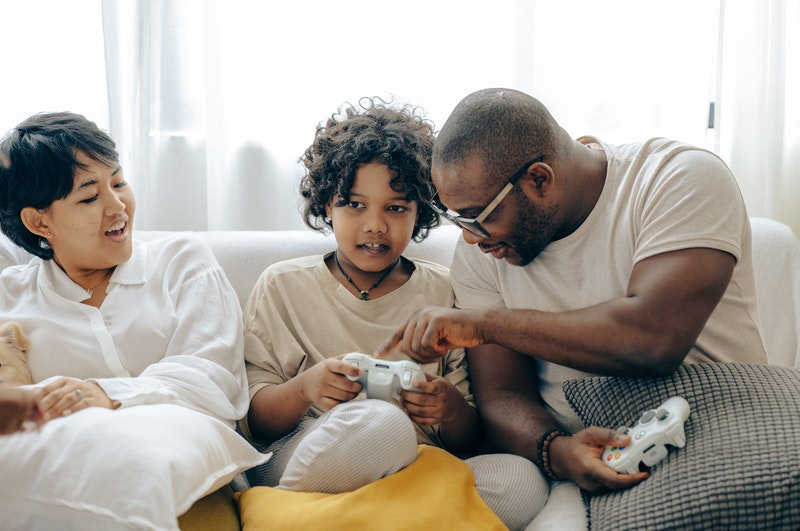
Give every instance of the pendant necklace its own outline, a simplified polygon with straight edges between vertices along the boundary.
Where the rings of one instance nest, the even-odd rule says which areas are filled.
[[[399,257],[392,265],[388,267],[377,281],[367,290],[363,290],[357,286],[350,276],[347,275],[343,269],[338,259],[338,252],[334,250],[334,260],[340,272],[344,277],[360,294],[360,300],[365,301],[369,301],[368,295],[371,291],[384,281],[400,261]]]
[[[101,280],[92,286],[87,288],[82,288],[92,297],[94,289],[101,285],[105,281],[110,278],[115,268],[111,267],[106,273]]]

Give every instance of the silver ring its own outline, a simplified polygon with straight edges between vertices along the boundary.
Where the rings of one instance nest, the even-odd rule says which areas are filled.
[[[77,399],[78,402],[82,400],[83,396],[82,392],[80,389],[76,388],[74,392],[75,392]]]

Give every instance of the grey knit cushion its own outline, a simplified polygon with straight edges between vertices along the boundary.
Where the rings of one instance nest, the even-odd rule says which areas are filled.
[[[800,370],[783,367],[731,364],[685,364],[669,377],[654,378],[593,377],[565,382],[563,386],[568,401],[585,424],[615,428],[621,425],[633,426],[643,411],[656,407],[671,396],[682,396],[690,403],[691,413],[685,425],[686,445],[683,449],[670,448],[669,456],[653,467],[649,479],[630,489],[593,496],[585,495],[591,528],[595,530],[695,529],[710,530],[799,530],[800,524]]]

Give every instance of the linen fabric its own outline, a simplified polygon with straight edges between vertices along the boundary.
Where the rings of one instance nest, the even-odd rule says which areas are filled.
[[[110,279],[105,300],[99,309],[80,303],[90,296],[52,261],[33,258],[26,264],[5,267],[0,274],[0,321],[17,320],[31,341],[27,357],[38,386],[61,376],[96,381],[121,407],[115,411],[93,407],[47,422],[41,431],[0,437],[0,453],[3,457],[3,501],[17,519],[3,521],[11,529],[62,529],[70,525],[77,529],[175,529],[178,515],[200,497],[229,481],[238,473],[267,460],[232,428],[248,407],[240,305],[231,286],[206,244],[190,234],[144,242],[134,241],[132,258],[117,267]]]
[[[30,342],[28,357],[34,381],[40,383],[51,377],[65,376],[96,381],[111,398],[120,401],[123,407],[159,403],[174,403],[204,412],[232,425],[247,412],[248,400],[243,358],[241,311],[236,295],[207,245],[189,234],[146,242],[134,241],[132,258],[117,267],[110,279],[106,297],[100,309],[80,303],[90,295],[70,279],[53,261],[34,258],[26,264],[7,267],[0,274],[0,321],[14,320],[20,323]]]
[[[690,403],[690,414],[685,424],[686,447],[669,449],[667,457],[652,468],[650,477],[632,488],[587,498],[591,529],[650,530],[673,529],[734,530],[800,530],[800,428],[795,413],[800,410],[800,370],[786,367],[733,363],[699,363],[683,365],[670,376],[661,378],[597,377],[567,381],[564,385],[566,397],[585,424],[614,428],[634,425],[643,411],[656,408],[671,396],[682,396]]]
[[[687,357],[688,361],[733,361],[766,364],[766,354],[759,327],[749,221],[740,192],[732,175],[722,160],[710,152],[672,140],[652,139],[642,143],[613,146],[591,137],[578,139],[585,144],[596,143],[606,151],[608,166],[605,184],[595,207],[579,228],[569,236],[551,243],[526,267],[517,267],[482,253],[479,248],[462,240],[457,243],[451,273],[458,308],[516,308],[560,312],[589,307],[625,295],[633,267],[638,262],[661,253],[699,247],[722,250],[737,259],[730,284]],[[584,372],[537,359],[540,392],[546,406],[562,425],[573,431],[580,429],[581,423],[565,400],[561,386],[565,380],[589,376]]]
[[[3,480],[0,484],[0,512],[3,516],[2,527],[7,530],[48,531],[53,529],[91,531],[132,530],[178,530],[177,516],[187,511],[196,500],[219,489],[244,470],[264,462],[270,456],[259,453],[243,438],[223,422],[185,407],[169,404],[155,404],[120,409],[86,408],[66,417],[49,421],[38,431],[2,436]]]
[[[257,282],[245,308],[245,354],[250,397],[267,385],[280,385],[324,359],[352,352],[373,353],[415,309],[427,304],[451,307],[454,301],[447,267],[423,260],[413,260],[415,269],[408,281],[392,292],[373,300],[363,301],[357,298],[340,283],[327,268],[323,256],[308,256],[274,264],[266,269]],[[464,349],[454,349],[438,361],[420,365],[426,373],[443,376],[458,388],[467,401],[473,405]],[[418,443],[441,446],[437,427],[417,427]],[[304,418],[317,418],[325,412],[314,405]],[[409,359],[406,355],[392,352],[386,360]],[[240,424],[244,433],[253,438],[244,418]]]

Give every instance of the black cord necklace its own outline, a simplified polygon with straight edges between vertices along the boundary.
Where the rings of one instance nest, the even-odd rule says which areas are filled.
[[[379,285],[382,281],[386,279],[400,261],[399,257],[392,265],[388,267],[377,281],[367,290],[360,289],[346,272],[343,269],[338,259],[338,252],[334,250],[334,260],[340,272],[344,277],[360,294],[360,300],[367,301],[369,300],[368,295],[371,291]]]

